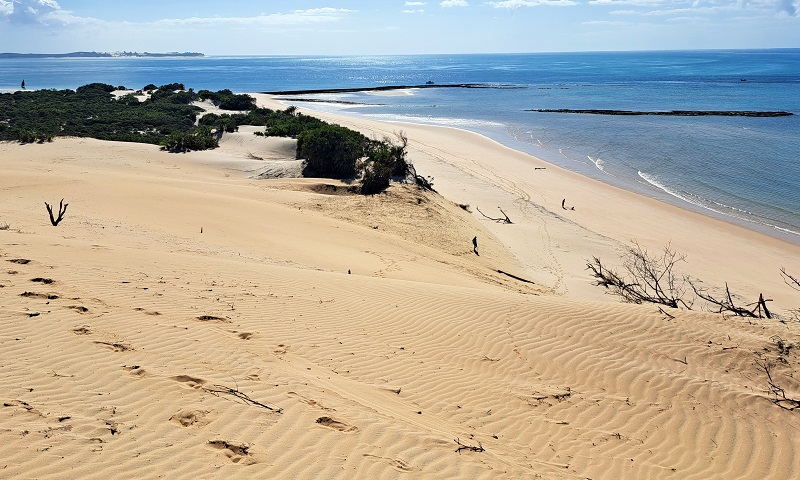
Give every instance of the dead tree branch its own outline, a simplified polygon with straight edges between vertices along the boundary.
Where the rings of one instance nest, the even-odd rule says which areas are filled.
[[[482,452],[486,450],[479,441],[478,446],[467,445],[461,442],[459,438],[453,439],[459,447],[454,451],[459,454],[463,451]]]
[[[503,215],[503,219],[499,217],[497,218],[490,217],[485,214],[477,207],[476,208],[476,209],[481,215],[490,220],[494,221],[498,223],[510,224],[514,224],[513,223],[509,218],[505,212],[499,207],[498,208]]]
[[[284,409],[271,407],[265,404],[253,399],[246,394],[236,389],[221,385],[214,385],[209,387],[205,387],[202,389],[215,396],[228,395],[234,397],[242,401],[246,404],[257,406],[271,411],[277,413],[282,413]]]
[[[65,204],[63,199],[60,200],[58,216],[55,218],[52,207],[49,203],[45,202],[45,205],[48,212],[51,223],[54,226],[58,226],[63,219],[66,212],[69,204]]]
[[[791,411],[800,409],[800,399],[797,398],[787,397],[785,389],[778,385],[772,374],[772,369],[775,365],[765,360],[757,361],[757,363],[765,372],[767,376],[768,390],[773,396],[772,402],[781,408]]]
[[[684,298],[686,291],[686,280],[677,276],[676,267],[678,263],[685,261],[685,257],[677,254],[668,244],[661,255],[657,257],[651,257],[647,251],[635,242],[632,247],[627,248],[623,265],[626,275],[604,267],[600,258],[594,257],[592,261],[587,263],[587,268],[596,279],[596,285],[605,287],[628,302],[637,304],[652,303],[663,305],[672,308],[678,308],[682,306],[691,310],[691,305],[687,304]]]
[[[725,295],[721,298],[717,298],[706,289],[700,288],[691,281],[689,283],[697,296],[703,300],[717,307],[716,313],[729,313],[736,316],[752,318],[773,318],[765,302],[772,301],[771,299],[764,299],[763,294],[759,294],[759,301],[743,306],[736,305],[727,283],[725,285]],[[755,306],[750,310],[747,308]]]
[[[793,289],[800,292],[800,279],[787,272],[785,268],[781,268],[780,272],[783,279],[786,284]]]

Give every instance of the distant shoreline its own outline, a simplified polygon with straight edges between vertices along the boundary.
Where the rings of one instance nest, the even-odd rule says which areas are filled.
[[[587,109],[529,109],[528,112],[551,113],[586,114],[628,116],[642,116],[646,115],[659,116],[727,116],[750,117],[774,117],[793,116],[793,113],[784,111],[718,111],[696,110],[649,111],[609,110]]]
[[[173,52],[161,53],[139,52],[71,52],[69,53],[56,54],[46,53],[42,54],[26,53],[0,53],[0,59],[11,59],[22,58],[26,59],[49,58],[150,58],[173,57],[204,57],[204,53],[194,52]]]
[[[462,84],[433,84],[411,85],[397,85],[373,87],[347,88],[296,90],[261,92],[262,94],[275,95],[292,95],[315,94],[338,93],[352,93],[374,91],[383,91],[413,89],[446,88],[479,89],[514,89],[527,88],[521,86],[505,84],[467,83]]]

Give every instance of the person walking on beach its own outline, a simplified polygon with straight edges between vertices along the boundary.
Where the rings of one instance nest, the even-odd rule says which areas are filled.
[[[480,256],[478,252],[478,240],[476,235],[472,240],[473,246],[473,252],[478,256]]]
[[[24,79],[23,79],[21,83],[21,89],[26,89],[26,83]]]

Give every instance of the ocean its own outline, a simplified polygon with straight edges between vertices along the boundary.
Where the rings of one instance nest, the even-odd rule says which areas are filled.
[[[450,126],[478,132],[511,147],[588,176],[689,209],[746,226],[795,243],[800,242],[800,49],[690,51],[323,57],[105,58],[97,59],[0,59],[0,89],[16,89],[24,78],[29,88],[73,88],[94,81],[139,88],[149,83],[181,82],[196,89],[229,89],[245,92],[439,83],[487,83],[517,87],[493,89],[417,89],[390,96],[361,93],[311,95],[303,97],[370,104],[307,103],[307,107],[379,119]],[[572,109],[663,110],[777,110],[795,113],[787,117],[723,117],[619,116],[530,112],[526,109]]]

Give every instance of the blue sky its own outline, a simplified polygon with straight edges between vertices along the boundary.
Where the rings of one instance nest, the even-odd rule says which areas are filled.
[[[209,1],[197,0],[0,0],[0,50],[19,52],[62,52],[79,50],[200,51],[209,54],[375,54],[569,51],[800,47],[800,0],[443,0],[429,1],[379,0],[370,1],[342,0]]]

